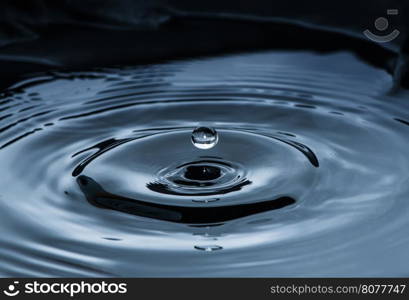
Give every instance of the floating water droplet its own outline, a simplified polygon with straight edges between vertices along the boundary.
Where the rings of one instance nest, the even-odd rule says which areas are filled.
[[[222,250],[223,248],[223,247],[216,245],[207,245],[203,246],[194,246],[194,248],[198,250],[210,252],[211,251]]]
[[[194,129],[192,133],[191,139],[194,146],[200,149],[209,149],[213,147],[217,144],[218,140],[218,135],[215,129],[207,127],[199,127],[195,129]]]

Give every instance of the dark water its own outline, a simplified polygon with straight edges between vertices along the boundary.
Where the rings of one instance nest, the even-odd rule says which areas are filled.
[[[3,93],[0,99],[0,164],[1,254],[0,275],[11,276],[409,276],[409,156],[409,109],[408,94],[403,92],[395,96],[385,96],[393,81],[386,72],[366,65],[347,52],[321,56],[307,52],[264,52],[175,62],[157,65],[72,73],[49,73],[25,80]],[[192,131],[201,125],[217,130],[218,143],[206,150],[195,147],[191,140]]]

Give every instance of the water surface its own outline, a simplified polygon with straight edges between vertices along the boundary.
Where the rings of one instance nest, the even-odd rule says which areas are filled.
[[[262,52],[173,62],[139,67],[113,68],[71,73],[55,72],[29,78],[2,92],[0,100],[0,162],[1,254],[0,275],[7,276],[408,276],[409,174],[409,103],[406,91],[394,96],[385,96],[393,81],[385,71],[368,66],[347,52],[320,55],[309,52]],[[201,149],[191,144],[192,130],[202,126],[216,129],[219,142],[209,149]]]

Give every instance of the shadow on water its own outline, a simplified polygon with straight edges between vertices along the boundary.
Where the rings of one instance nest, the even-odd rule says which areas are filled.
[[[110,193],[104,190],[102,186],[89,177],[82,175],[77,178],[77,182],[79,186],[89,202],[98,207],[115,210],[135,215],[174,222],[190,224],[219,223],[228,221],[268,211],[279,209],[293,204],[297,201],[289,197],[281,197],[276,199],[254,203],[234,205],[205,207],[201,206],[178,206],[158,204],[124,197]]]

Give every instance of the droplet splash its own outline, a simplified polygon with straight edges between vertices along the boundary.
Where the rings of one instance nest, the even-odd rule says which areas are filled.
[[[362,64],[357,57],[343,53],[321,55],[310,53],[273,53],[267,52],[149,66],[141,68],[112,69],[94,73],[58,73],[31,79],[29,86],[25,81],[0,96],[0,166],[6,171],[0,181],[1,224],[4,233],[0,237],[0,256],[9,263],[0,265],[0,273],[21,276],[133,276],[262,276],[269,277],[314,275],[389,276],[407,274],[408,240],[408,175],[409,160],[407,155],[409,124],[407,93],[386,96],[382,87],[390,83],[384,71]],[[189,145],[193,129],[200,126],[215,127],[221,141],[209,151]],[[17,255],[9,249],[17,249],[26,255]],[[37,221],[47,219],[46,225]]]
[[[218,134],[215,129],[207,127],[199,127],[195,129],[194,129],[192,133],[191,139],[194,146],[199,149],[205,150],[213,148],[217,143],[218,141]]]

